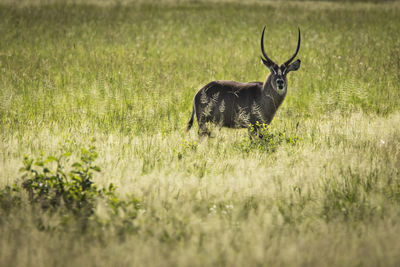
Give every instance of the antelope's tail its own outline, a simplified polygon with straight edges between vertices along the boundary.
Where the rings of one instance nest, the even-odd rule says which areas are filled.
[[[191,117],[187,125],[186,131],[189,131],[190,130],[192,126],[194,121],[195,109],[195,103],[193,103],[193,105]]]

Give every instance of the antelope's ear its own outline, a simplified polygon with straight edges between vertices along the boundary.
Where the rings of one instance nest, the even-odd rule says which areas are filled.
[[[300,67],[301,61],[302,60],[298,59],[296,61],[289,65],[286,72],[289,73],[287,72],[293,71],[297,71]]]

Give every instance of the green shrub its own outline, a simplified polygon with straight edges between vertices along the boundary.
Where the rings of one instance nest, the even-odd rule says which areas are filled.
[[[88,213],[92,212],[96,198],[101,197],[105,193],[110,193],[114,189],[111,183],[108,190],[103,189],[99,191],[92,181],[94,172],[99,172],[101,169],[92,162],[98,157],[93,146],[88,149],[82,149],[81,154],[80,161],[74,162],[71,166],[71,170],[66,171],[63,165],[64,159],[70,156],[70,153],[64,153],[58,157],[50,156],[45,159],[40,158],[34,160],[26,156],[23,161],[24,166],[19,170],[23,173],[21,187],[28,193],[30,203],[36,203],[40,205],[43,210],[55,210],[63,206],[66,210],[71,211],[75,214]],[[55,169],[51,168],[54,162],[56,164]]]
[[[292,145],[296,144],[300,139],[296,136],[287,134],[283,132],[273,129],[268,125],[264,123],[260,124],[258,121],[254,124],[250,124],[248,129],[250,138],[239,142],[235,143],[235,147],[239,150],[247,153],[253,150],[256,150],[266,152],[275,152],[279,146],[283,143],[292,144]]]
[[[36,211],[38,207],[42,214],[59,214],[65,217],[65,221],[74,221],[73,218],[77,219],[85,225],[91,219],[100,223],[108,224],[110,222],[101,222],[101,218],[96,218],[95,211],[96,206],[100,203],[106,203],[111,216],[115,215],[124,214],[122,224],[118,221],[119,227],[130,227],[129,221],[136,218],[140,203],[136,198],[131,197],[126,200],[119,199],[115,192],[115,186],[111,183],[105,188],[100,189],[93,183],[93,177],[96,172],[100,172],[100,168],[94,163],[98,156],[94,146],[81,149],[79,160],[73,163],[67,168],[65,167],[71,154],[70,152],[64,152],[57,156],[40,157],[35,160],[25,155],[23,161],[23,167],[19,169],[23,174],[21,178],[16,183],[11,186],[7,186],[0,190],[0,212],[7,216],[12,209],[17,209],[22,208],[22,204],[30,204]],[[45,228],[40,221],[40,229]]]

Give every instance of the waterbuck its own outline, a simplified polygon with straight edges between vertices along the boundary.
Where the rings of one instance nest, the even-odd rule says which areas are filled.
[[[265,26],[261,37],[261,50],[262,54],[261,59],[263,63],[271,72],[263,82],[254,82],[242,83],[234,81],[212,81],[199,90],[194,98],[193,105],[192,114],[187,126],[187,131],[191,128],[193,124],[195,113],[198,121],[200,135],[209,134],[206,123],[210,122],[219,125],[220,127],[239,128],[247,128],[250,124],[255,125],[257,121],[259,125],[264,123],[270,124],[277,110],[282,103],[287,93],[287,74],[291,71],[295,71],[299,69],[301,61],[298,59],[292,63],[299,51],[301,38],[300,35],[300,29],[298,29],[298,41],[295,53],[285,62],[279,66],[268,57],[264,49],[264,38]]]

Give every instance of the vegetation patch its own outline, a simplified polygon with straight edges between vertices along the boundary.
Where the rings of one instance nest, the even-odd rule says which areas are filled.
[[[263,123],[256,122],[256,124],[250,124],[248,129],[250,137],[234,143],[234,147],[241,152],[248,153],[252,151],[267,152],[271,153],[276,151],[281,144],[286,144],[295,145],[301,139],[295,135],[286,133],[273,128],[267,124]]]
[[[309,266],[400,266],[400,57],[400,1],[388,1],[384,4],[363,3],[359,1],[254,1],[250,3],[203,1],[133,1],[29,0],[16,1],[0,0],[0,123],[0,266]],[[240,82],[264,81],[269,73],[260,61],[260,34],[266,24],[265,50],[272,59],[281,62],[291,56],[297,37],[297,28],[301,28],[301,46],[298,56],[303,65],[295,75],[288,74],[287,95],[270,126],[252,124],[249,135],[245,129],[215,129],[215,138],[200,138],[195,131],[184,133],[193,106],[193,97],[200,87],[214,80],[232,80]],[[66,148],[56,148],[66,140],[72,140]]]
[[[101,217],[96,217],[95,211],[98,205],[105,205],[109,216],[108,217],[114,219],[119,213],[123,213],[131,221],[135,219],[141,202],[132,196],[126,200],[120,199],[115,192],[116,187],[111,183],[106,187],[100,188],[94,183],[93,179],[96,172],[100,172],[100,167],[95,164],[98,155],[94,146],[81,149],[79,160],[69,164],[72,153],[70,151],[66,152],[62,152],[57,156],[40,157],[36,159],[26,156],[23,158],[23,166],[19,170],[24,174],[12,185],[0,189],[0,213],[7,215],[20,209],[24,209],[29,206],[39,213],[38,220],[38,226],[43,230],[50,229],[44,222],[39,214],[52,215],[56,214],[64,217],[63,222],[79,221],[81,229],[85,231],[90,221],[105,225],[110,223],[110,221],[102,221]]]

